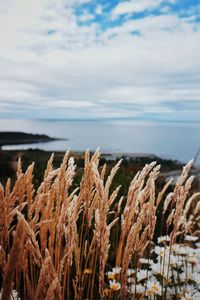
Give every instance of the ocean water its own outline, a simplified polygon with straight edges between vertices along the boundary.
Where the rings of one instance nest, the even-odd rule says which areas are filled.
[[[46,134],[52,137],[68,139],[66,140],[56,141],[45,143],[39,143],[37,144],[4,146],[3,149],[19,149],[38,148],[50,151],[65,151],[69,149],[73,150],[82,151],[87,149],[94,150],[99,146],[102,153],[135,153],[154,154],[166,158],[176,159],[182,162],[186,162],[195,156],[200,147],[200,123],[166,123],[134,121],[126,120],[102,121],[94,121],[40,120],[12,120],[2,119],[0,122],[0,131],[23,131],[29,133],[35,133]],[[197,163],[200,164],[200,158],[198,158]]]

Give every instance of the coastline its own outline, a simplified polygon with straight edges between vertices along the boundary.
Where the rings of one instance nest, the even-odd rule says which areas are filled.
[[[0,164],[1,168],[0,173],[0,181],[4,181],[10,177],[12,178],[14,173],[16,172],[18,158],[21,157],[23,165],[25,168],[34,161],[39,175],[42,173],[50,156],[54,152],[55,161],[57,166],[62,161],[65,151],[48,151],[37,148],[32,149],[31,146],[33,144],[45,143],[62,140],[68,140],[66,139],[55,138],[44,134],[35,134],[22,132],[2,131],[0,134]],[[184,163],[179,161],[164,157],[159,157],[151,153],[109,152],[101,153],[100,164],[106,163],[111,166],[112,166],[122,158],[122,168],[124,169],[124,173],[128,173],[130,170],[130,176],[134,174],[139,170],[144,167],[145,164],[155,161],[162,166],[160,175],[165,181],[172,177],[175,179],[179,176],[183,167]],[[78,167],[83,168],[84,166],[84,161],[85,151],[75,151],[71,150],[69,155],[74,157]],[[20,149],[10,150],[3,149],[3,146],[10,146],[30,145],[30,148],[24,150]],[[191,173],[200,181],[200,169],[194,166]],[[94,153],[92,150],[91,155]]]
[[[1,131],[0,134],[0,147],[4,146],[17,145],[22,145],[40,143],[44,143],[61,140],[66,140],[64,139],[49,137],[48,135],[44,134],[36,134],[21,132],[5,131]]]
[[[151,154],[148,157],[148,154],[137,153],[126,156],[126,153],[118,155],[117,153],[102,153],[100,158],[99,165],[100,171],[106,163],[108,173],[121,158],[122,160],[119,171],[116,177],[116,185],[123,185],[123,189],[122,192],[126,192],[132,180],[138,171],[139,172],[146,164],[150,163],[153,161],[157,161],[157,165],[161,165],[161,170],[157,180],[158,187],[162,187],[169,179],[173,178],[172,186],[175,184],[178,177],[182,171],[184,164],[174,160],[164,159]],[[43,176],[48,160],[54,152],[54,162],[53,164],[55,168],[59,168],[60,164],[62,163],[65,152],[61,151],[56,151],[56,152],[30,148],[27,150],[4,150],[0,149],[0,183],[4,185],[10,177],[11,181],[11,185],[16,179],[16,175],[18,160],[21,157],[22,167],[24,171],[34,162],[34,181],[36,185],[43,180]],[[81,177],[84,171],[84,162],[85,152],[81,151],[69,151],[69,157],[75,158],[76,169],[75,184],[78,184]],[[193,175],[195,180],[194,189],[195,191],[200,185],[200,169],[193,167],[190,175]],[[90,151],[90,157],[95,152]]]

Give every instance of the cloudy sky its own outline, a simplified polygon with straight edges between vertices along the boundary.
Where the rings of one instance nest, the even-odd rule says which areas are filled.
[[[198,121],[200,116],[200,0],[130,0],[126,1],[110,0],[0,0],[0,118],[104,118],[140,118],[158,120],[171,120]]]

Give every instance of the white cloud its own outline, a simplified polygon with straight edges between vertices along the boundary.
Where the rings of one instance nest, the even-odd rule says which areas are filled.
[[[200,92],[199,86],[200,74],[200,59],[199,55],[200,43],[199,35],[200,29],[199,24],[193,23],[191,17],[182,19],[175,15],[148,16],[137,20],[127,20],[121,25],[109,28],[102,32],[98,24],[80,26],[75,11],[74,4],[82,1],[67,1],[67,8],[64,1],[35,0],[30,8],[25,0],[13,1],[13,6],[4,7],[3,12],[0,16],[0,26],[7,30],[1,30],[0,35],[1,48],[0,53],[1,60],[0,79],[0,98],[1,110],[15,109],[17,105],[31,114],[30,106],[35,111],[46,112],[48,107],[54,115],[63,109],[65,116],[77,116],[94,114],[100,116],[128,116],[132,114],[137,114],[137,110],[148,111],[167,111],[166,103],[177,102],[199,102]],[[147,1],[142,0],[133,2],[143,8],[148,6],[159,5],[160,1],[151,0]],[[85,11],[82,16],[86,20],[92,19],[94,15]],[[98,5],[94,13],[102,14],[102,8]],[[136,31],[140,35],[131,35]]]
[[[161,2],[163,2],[163,0],[128,0],[130,1],[119,2],[119,4],[115,7],[113,11],[113,15],[120,15],[130,13],[136,13],[151,9],[152,9],[160,5]]]
[[[54,100],[48,103],[47,105],[48,107],[68,109],[71,108],[77,109],[86,108],[91,108],[95,105],[91,102],[87,101],[79,101],[71,99],[66,100],[64,99],[59,99],[55,101]]]
[[[149,16],[141,19],[133,20],[129,20],[122,25],[120,26],[116,26],[113,28],[108,29],[105,33],[104,36],[108,37],[113,35],[114,34],[122,34],[129,33],[137,31],[139,35],[140,34],[149,34],[154,35],[157,31],[160,35],[161,31],[167,30],[171,32],[176,31],[181,29],[181,26],[187,26],[192,29],[191,25],[190,25],[186,22],[184,22],[176,16],[170,15],[161,15],[159,16]]]
[[[87,11],[83,11],[83,13],[78,17],[80,18],[78,18],[80,22],[85,22],[93,20],[95,17],[95,15],[90,13]]]
[[[101,15],[103,11],[103,9],[102,5],[97,5],[95,9],[95,13],[98,15]]]

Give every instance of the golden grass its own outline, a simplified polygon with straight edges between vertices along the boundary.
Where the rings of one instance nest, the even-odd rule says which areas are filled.
[[[141,270],[140,258],[151,258],[155,240],[155,229],[158,225],[170,238],[170,250],[177,241],[182,241],[185,234],[200,236],[199,219],[200,206],[198,201],[200,194],[194,194],[188,201],[188,196],[193,178],[188,176],[193,162],[188,163],[185,167],[172,192],[168,193],[172,181],[167,182],[160,193],[156,196],[155,187],[160,168],[155,162],[145,166],[133,179],[130,185],[128,194],[119,200],[118,195],[120,187],[112,191],[112,182],[120,166],[120,161],[112,170],[106,179],[106,165],[100,171],[99,164],[100,154],[98,150],[91,158],[90,153],[86,150],[84,173],[79,189],[73,190],[73,182],[76,167],[73,158],[67,152],[59,169],[53,169],[53,154],[47,164],[44,179],[36,191],[33,184],[34,163],[23,174],[20,159],[18,163],[17,178],[14,186],[11,191],[9,179],[5,189],[0,185],[0,265],[3,281],[1,288],[1,300],[10,299],[11,292],[15,289],[21,299],[45,300],[54,299],[74,299],[78,300],[87,299],[145,299],[145,295],[130,292],[128,280],[129,269]],[[107,272],[116,266],[120,271],[112,276],[117,279],[117,283],[109,283]],[[162,299],[167,299],[167,291],[162,291]]]

